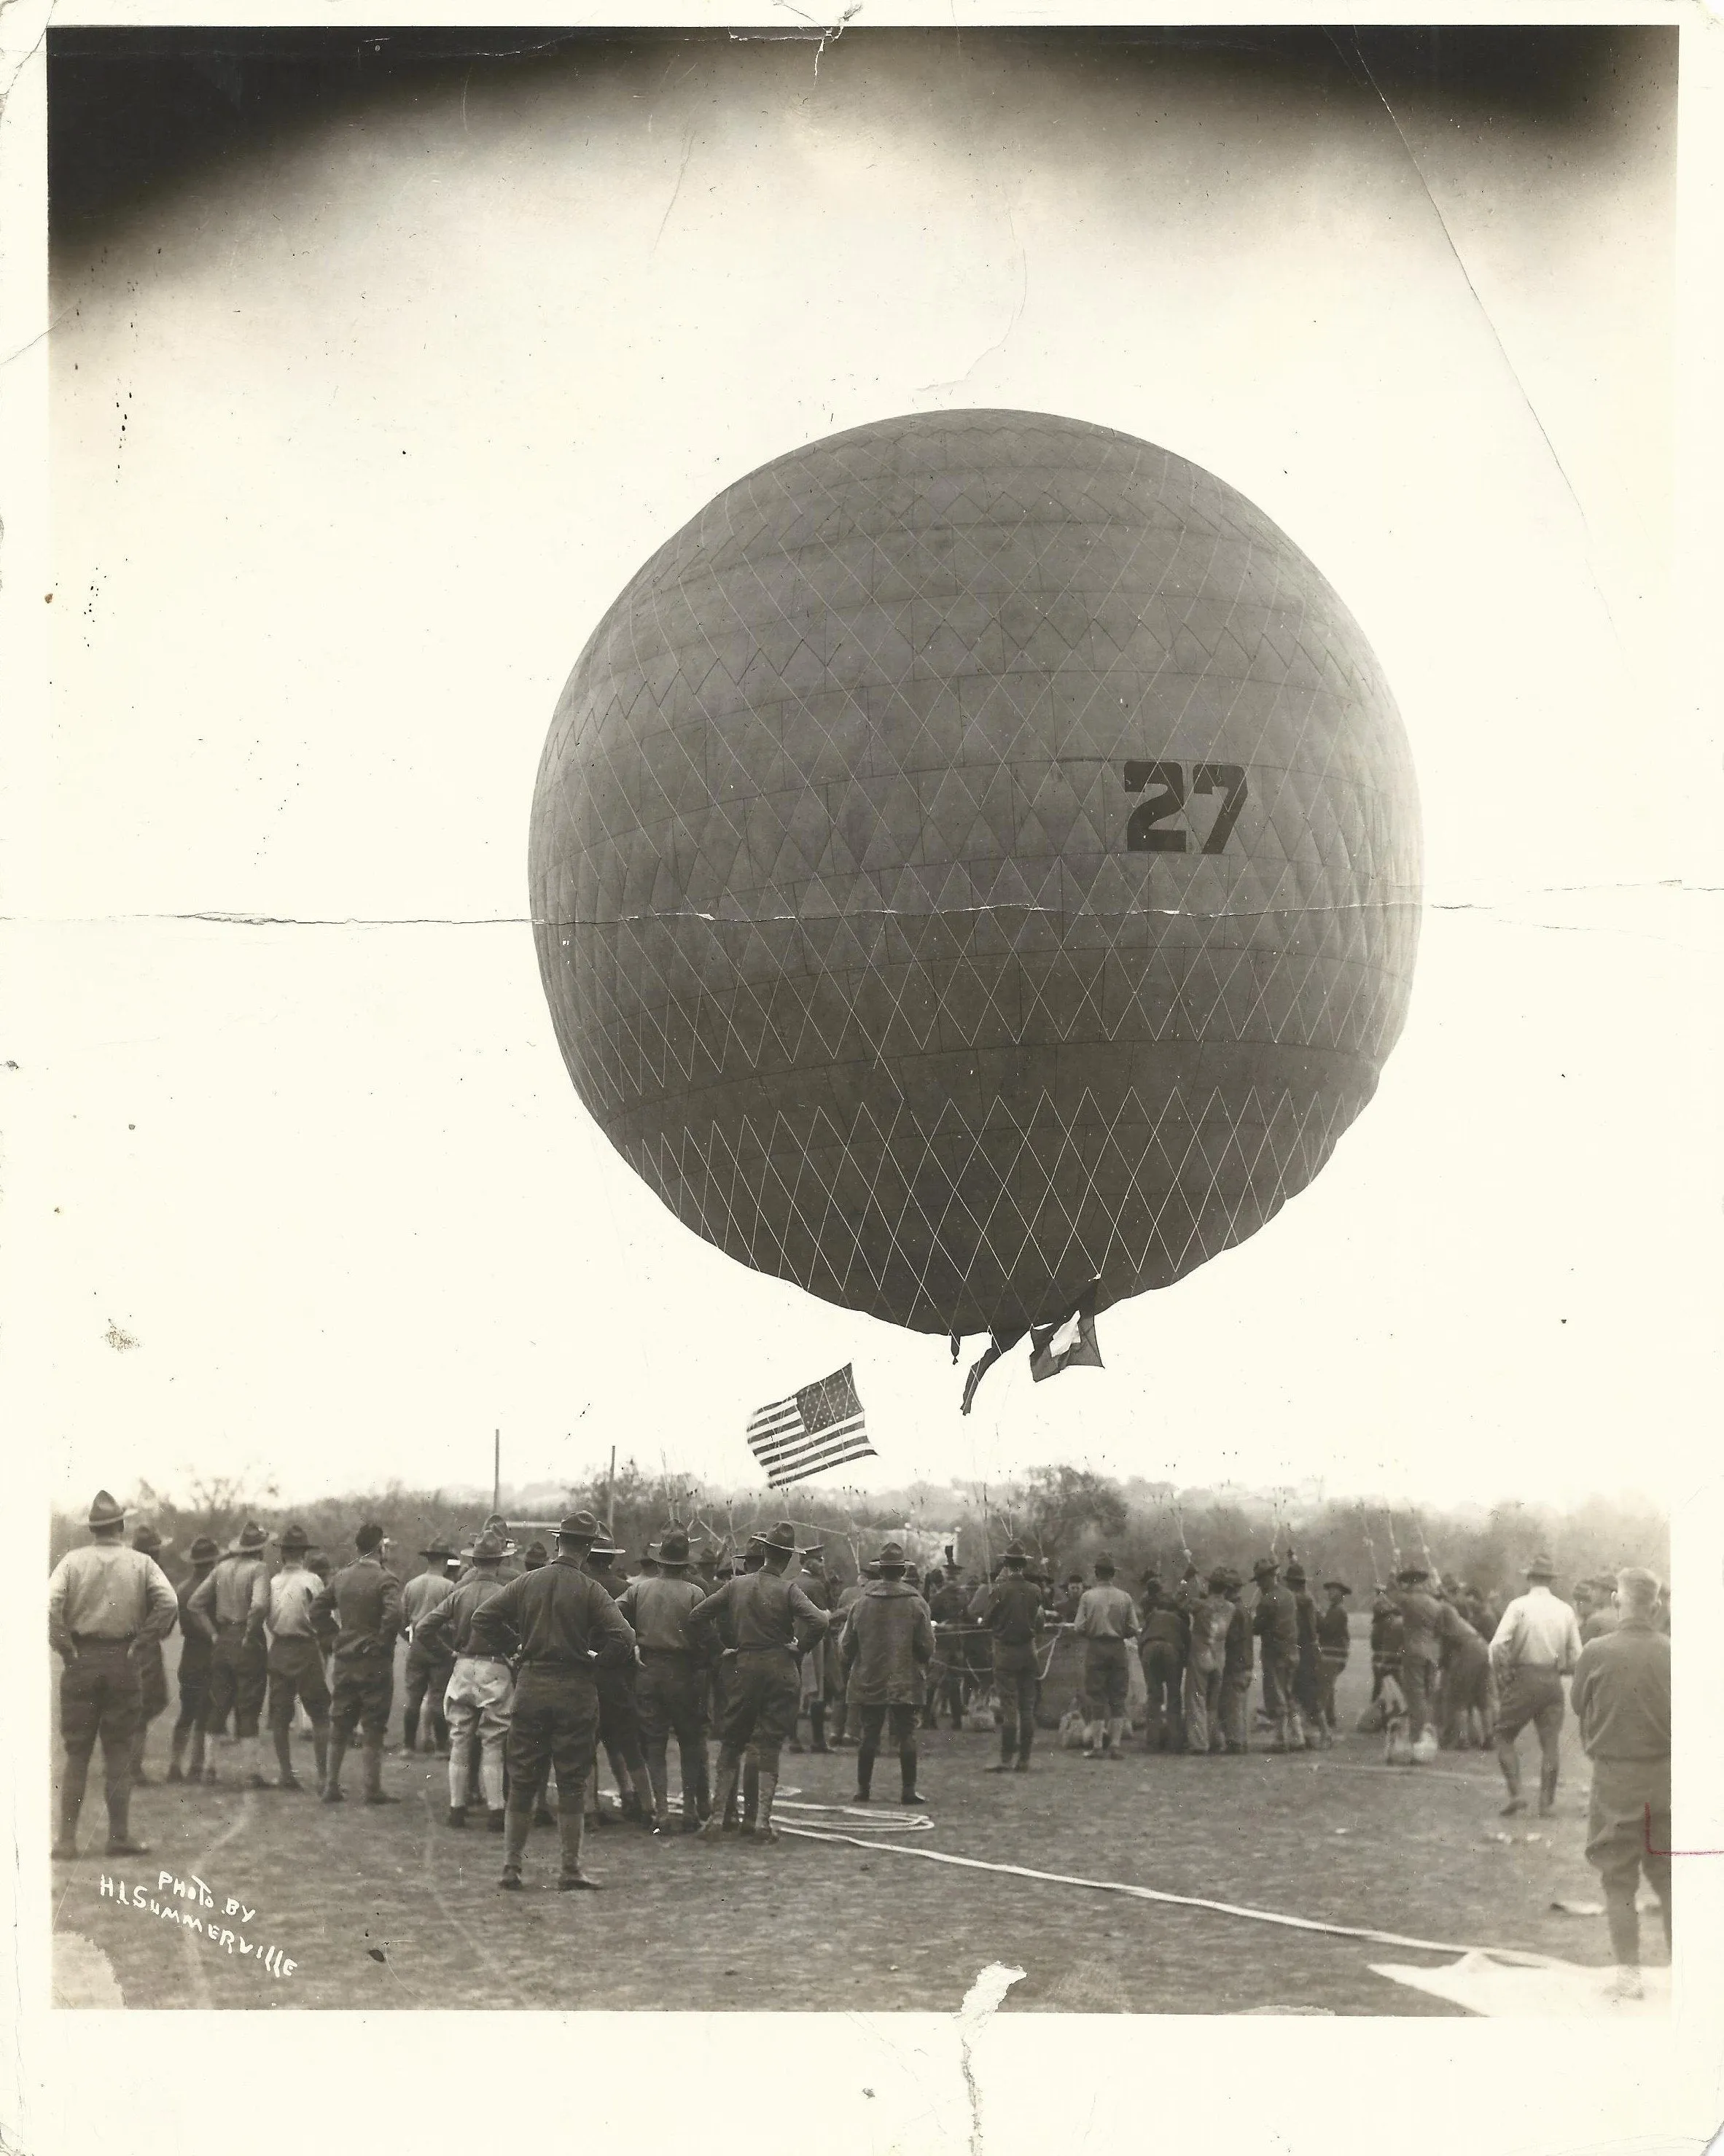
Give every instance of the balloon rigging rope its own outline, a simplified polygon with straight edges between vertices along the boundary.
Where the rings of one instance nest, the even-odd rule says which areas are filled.
[[[1524,1967],[1556,1966],[1552,1957],[1518,1949],[1414,1938],[1369,1928],[1347,1925],[1123,1882],[1061,1874],[887,1841],[867,1840],[832,1829],[785,1824],[778,1829],[783,1835],[924,1860],[963,1868],[1095,1892],[1111,1892],[1145,1902],[1199,1909],[1229,1917],[1306,1932],[1355,1939],[1388,1947],[1444,1954],[1483,1953]]]

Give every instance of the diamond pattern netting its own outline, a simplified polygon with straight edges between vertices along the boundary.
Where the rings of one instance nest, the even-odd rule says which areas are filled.
[[[617,1147],[680,1219],[735,1256],[838,1301],[924,1330],[965,1332],[1060,1314],[1092,1278],[1101,1304],[1172,1281],[1257,1229],[1314,1176],[1371,1093],[1403,1021],[1418,939],[1420,865],[1417,791],[1398,713],[1363,635],[1322,577],[1277,527],[1219,480],[1147,443],[1049,415],[973,411],[888,420],[797,450],[728,489],[644,566],[598,625],[559,701],[538,776],[530,848],[531,897],[541,972],[563,1054],[582,1099]],[[1184,853],[1129,851],[1126,761],[1168,761],[1188,775]],[[1222,850],[1202,851],[1221,801],[1196,790],[1201,764],[1242,767],[1248,792]]]

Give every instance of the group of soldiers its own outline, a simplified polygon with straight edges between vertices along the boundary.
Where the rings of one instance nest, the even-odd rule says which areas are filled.
[[[858,1802],[868,1804],[882,1746],[897,1753],[902,1804],[919,1805],[917,1734],[945,1709],[961,1724],[983,1697],[999,1732],[994,1774],[1029,1772],[1052,1635],[1064,1628],[1081,1647],[1085,1756],[1124,1757],[1135,1651],[1147,1688],[1147,1748],[1210,1756],[1249,1748],[1253,1679],[1262,1684],[1255,1726],[1275,1752],[1330,1746],[1338,1732],[1335,1686],[1352,1654],[1348,1582],[1324,1579],[1320,1604],[1298,1560],[1265,1554],[1251,1567],[1252,1600],[1239,1571],[1189,1561],[1177,1582],[1146,1573],[1134,1599],[1106,1553],[1057,1590],[1017,1540],[973,1587],[954,1561],[923,1576],[894,1541],[840,1588],[788,1521],[757,1533],[733,1556],[669,1527],[629,1577],[593,1514],[577,1510],[521,1552],[494,1514],[464,1552],[434,1541],[405,1584],[388,1564],[382,1527],[361,1525],[351,1563],[335,1571],[297,1526],[273,1537],[249,1523],[225,1553],[205,1536],[190,1546],[191,1574],[176,1590],[157,1563],[162,1543],[147,1524],[124,1542],[125,1511],[104,1491],[90,1510],[90,1543],[64,1558],[49,1581],[49,1640],[64,1661],[60,1713],[65,1757],[54,1856],[71,1857],[94,1745],[103,1746],[110,1855],[147,1853],[131,1833],[129,1807],[149,1722],[168,1705],[162,1643],[177,1624],[183,1637],[167,1780],[216,1779],[208,1739],[231,1717],[239,1774],[251,1789],[300,1791],[291,1740],[296,1715],[309,1722],[321,1802],[342,1804],[345,1755],[360,1741],[365,1803],[393,1803],[382,1774],[398,1639],[407,1638],[403,1738],[416,1750],[422,1725],[449,1764],[449,1827],[464,1829],[477,1810],[504,1843],[500,1885],[517,1891],[533,1826],[558,1830],[561,1889],[590,1889],[583,1836],[599,1811],[596,1759],[603,1748],[628,1817],[658,1833],[738,1834],[772,1842],[781,1760],[807,1717],[815,1752],[854,1746]],[[1548,1559],[1528,1564],[1526,1592],[1501,1608],[1426,1565],[1407,1563],[1372,1597],[1370,1716],[1412,1763],[1447,1742],[1495,1741],[1512,1814],[1525,1809],[1516,1739],[1531,1723],[1541,1744],[1540,1813],[1554,1809],[1567,1676],[1587,1736],[1578,1672],[1622,1631],[1642,1691],[1669,1623],[1669,1598],[1642,1572],[1557,1599]],[[1616,1709],[1594,1766],[1630,1732],[1600,1845],[1618,1868],[1642,1858],[1621,1821],[1656,1797],[1658,1714]],[[1663,1806],[1668,1811],[1668,1639],[1662,1640]],[[681,1818],[671,1810],[667,1754],[680,1751]],[[277,1773],[266,1778],[259,1732],[266,1712]],[[1590,1684],[1594,1717],[1614,1681],[1608,1668]],[[1625,1918],[1607,1874],[1614,1938]]]

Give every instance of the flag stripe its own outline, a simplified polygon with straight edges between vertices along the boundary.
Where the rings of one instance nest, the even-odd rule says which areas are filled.
[[[803,1480],[849,1460],[875,1455],[874,1448],[865,1441],[842,1448],[829,1457],[823,1457],[798,1466],[777,1471],[769,1476],[769,1486],[781,1486]]]
[[[756,1445],[757,1457],[764,1462],[777,1461],[829,1440],[841,1438],[864,1430],[863,1418],[857,1417],[821,1430],[797,1433],[771,1445]]]
[[[801,1420],[797,1402],[793,1399],[759,1409],[752,1419],[748,1426],[751,1430],[788,1420]]]
[[[802,1416],[793,1413],[788,1416],[777,1418],[769,1422],[750,1424],[747,1434],[751,1444],[769,1440],[788,1431],[797,1430],[805,1427]]]
[[[761,1464],[771,1470],[797,1463],[830,1445],[845,1442],[854,1439],[867,1442],[866,1432],[860,1428],[820,1434],[794,1446],[783,1448],[769,1457],[762,1459]]]
[[[822,1430],[815,1438],[808,1438],[800,1445],[788,1445],[770,1460],[763,1460],[760,1466],[782,1469],[819,1451],[829,1451],[835,1445],[867,1445],[870,1432],[852,1423],[843,1430]]]

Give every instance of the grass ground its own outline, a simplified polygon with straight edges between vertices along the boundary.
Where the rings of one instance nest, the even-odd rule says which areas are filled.
[[[445,1826],[446,1769],[433,1758],[392,1753],[385,1768],[398,1805],[323,1807],[310,1795],[152,1784],[134,1798],[134,1828],[151,1846],[148,1860],[84,1858],[54,1867],[56,1929],[95,1948],[131,2006],[953,2010],[986,1960],[1023,1968],[1005,2010],[1422,2015],[1459,2010],[1374,1976],[1368,1963],[1449,1958],[921,1861],[890,1851],[787,1839],[774,1848],[652,1838],[620,1824],[590,1839],[603,1896],[556,1894],[556,1835],[534,1835],[521,1896],[498,1892],[499,1840]],[[1347,1737],[1327,1753],[1213,1759],[1130,1752],[1124,1763],[1090,1763],[1042,1739],[1029,1776],[988,1776],[989,1736],[944,1732],[924,1738],[921,1786],[936,1829],[905,1844],[1467,1945],[1511,1946],[1598,1964],[1608,1958],[1602,1921],[1553,1912],[1556,1899],[1597,1900],[1598,1881],[1583,1861],[1587,1772],[1569,1722],[1557,1816],[1501,1820],[1501,1784],[1489,1756],[1447,1753],[1426,1768],[1388,1768],[1377,1738]],[[290,1978],[100,1891],[103,1875],[191,1912],[156,1887],[163,1869],[256,1912],[229,1928],[297,1964]],[[809,1799],[843,1804],[854,1790],[854,1754],[786,1756],[784,1779]],[[1357,1654],[1342,1695],[1349,1727],[1369,1681]],[[170,1716],[153,1725],[148,1768],[162,1774]],[[100,1849],[98,1761],[84,1839]],[[90,1961],[82,1943],[60,1957],[67,1974]],[[875,1788],[894,1794],[896,1763],[885,1760]]]

